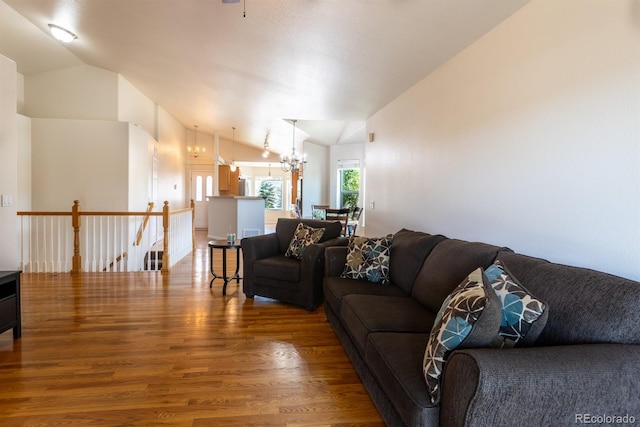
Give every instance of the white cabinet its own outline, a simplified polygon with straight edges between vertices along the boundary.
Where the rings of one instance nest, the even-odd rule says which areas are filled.
[[[216,196],[209,199],[208,226],[208,238],[213,239],[226,239],[229,233],[236,233],[236,241],[246,237],[264,234],[265,218],[265,206],[264,199],[260,197],[222,196]]]

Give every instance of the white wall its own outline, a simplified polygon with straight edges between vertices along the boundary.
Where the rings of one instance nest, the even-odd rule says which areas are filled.
[[[118,91],[117,96],[118,100],[117,113],[117,120],[131,123],[136,125],[143,129],[154,138],[157,139],[156,122],[157,122],[156,113],[157,109],[155,104],[121,75],[117,75],[118,79]]]
[[[32,181],[33,191],[32,204],[33,210],[62,211],[70,211],[74,200],[80,200],[82,210],[93,211],[128,211],[129,143],[129,124],[109,121],[45,119],[32,119]]]
[[[19,73],[17,75],[17,110],[18,114],[24,114],[24,105],[25,101],[24,96],[24,75],[23,75]]]
[[[102,200],[98,202],[90,189],[81,190],[79,186],[93,182],[80,179],[72,185],[73,192],[90,197],[82,201],[84,209],[96,209],[84,206],[89,200],[93,206],[102,205],[113,210],[115,205],[120,206],[119,210],[133,209],[126,207],[141,204],[144,211],[151,192],[151,173],[154,137],[158,140],[158,205],[168,199],[173,210],[187,206],[185,194],[185,128],[164,110],[155,104],[128,81],[116,73],[91,66],[74,67],[32,74],[25,77],[25,110],[31,116],[39,118],[62,119],[61,123],[43,122],[37,126],[54,126],[54,135],[41,131],[33,136],[44,140],[33,142],[40,147],[46,143],[61,144],[44,149],[54,151],[53,157],[45,158],[36,153],[44,164],[58,157],[75,170],[87,167],[90,174],[92,161],[101,163],[96,171],[107,173],[111,165],[104,163],[112,160],[118,164],[113,167],[114,174],[121,172],[122,167],[126,167],[130,156],[135,157],[130,174],[131,179],[122,186],[101,193]],[[41,172],[36,171],[39,180],[36,206],[49,210],[60,204],[66,211],[73,199],[60,201],[54,196],[64,192],[65,200],[70,191],[55,189],[43,196],[40,184],[55,187],[59,186],[47,180],[42,183]],[[130,149],[122,153],[122,157],[98,157],[113,142],[115,151],[125,141],[110,138],[121,138],[129,123],[136,128],[131,130]],[[64,128],[67,118],[72,124],[79,119],[87,120],[87,128],[82,132],[75,124],[67,133]],[[122,185],[119,175],[110,182],[105,174],[106,182],[101,182],[99,186],[104,191],[106,185]],[[99,133],[102,126],[108,128],[107,135],[92,134],[92,129]],[[114,205],[103,198],[109,194],[116,194]],[[47,164],[44,169],[55,168],[55,164]],[[95,129],[90,123],[94,121],[100,122]],[[62,176],[61,184],[70,180]]]
[[[128,176],[127,181],[128,185],[124,191],[128,193],[128,206],[125,210],[141,212],[147,210],[148,202],[153,201],[152,192],[152,177],[153,155],[155,140],[145,131],[139,127],[128,123]],[[158,203],[153,210],[158,211],[162,209],[162,201]]]
[[[25,115],[36,118],[89,119],[94,120],[118,120],[118,75],[110,71],[87,65],[25,75]]]
[[[325,146],[305,141],[303,151],[307,158],[307,163],[303,173],[303,201],[302,212],[305,217],[311,215],[311,204],[329,204],[329,178],[326,173],[329,169],[329,149]]]
[[[158,204],[168,200],[172,210],[183,208],[188,206],[186,183],[185,166],[186,149],[185,138],[186,133],[184,127],[161,107],[158,107],[157,113],[158,117],[158,158],[159,162],[158,191]]]
[[[17,164],[18,183],[17,192],[18,197],[16,202],[17,210],[22,211],[31,211],[32,189],[31,149],[31,119],[21,115],[16,115],[17,125],[17,147],[18,151]]]
[[[16,112],[17,108],[17,72],[16,63],[0,54],[0,154],[3,164],[0,168],[0,195],[8,195],[13,196],[12,207],[0,207],[0,270],[15,270],[19,267],[18,250],[18,232],[17,207],[20,203],[20,196],[18,192],[18,153]]]
[[[635,1],[534,0],[486,35],[370,118],[367,131],[376,133],[376,142],[366,144],[367,177],[366,182],[367,204],[375,201],[375,210],[367,210],[367,235],[389,233],[405,227],[471,240],[479,240],[510,247],[516,251],[562,263],[590,267],[640,281],[640,11]]]

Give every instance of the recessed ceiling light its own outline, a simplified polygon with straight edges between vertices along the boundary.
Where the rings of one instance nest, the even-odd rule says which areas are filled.
[[[48,24],[48,25],[53,36],[58,40],[65,43],[69,43],[78,38],[76,35],[68,30],[54,24]]]

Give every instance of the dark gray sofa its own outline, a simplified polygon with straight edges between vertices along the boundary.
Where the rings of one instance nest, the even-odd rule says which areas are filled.
[[[476,242],[469,242],[403,229],[394,235],[390,260],[390,285],[381,285],[340,277],[347,253],[347,247],[327,247],[324,286],[326,316],[387,425],[459,426],[558,425],[585,424],[589,421],[620,421],[624,417],[640,422],[640,283],[591,270],[560,265],[515,253],[509,249]],[[549,308],[546,326],[533,346],[507,349],[475,348],[454,351],[447,360],[442,379],[442,397],[439,406],[431,403],[422,371],[423,355],[436,315],[447,295],[474,269],[487,267],[498,258],[529,291],[547,303]]]

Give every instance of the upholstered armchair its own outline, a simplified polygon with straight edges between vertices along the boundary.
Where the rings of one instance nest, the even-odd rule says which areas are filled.
[[[312,312],[323,300],[324,254],[326,246],[347,245],[348,239],[339,237],[343,228],[341,222],[310,219],[300,219],[280,218],[277,223],[275,233],[245,238],[241,241],[243,256],[243,291],[248,298],[252,298],[256,295],[275,299],[300,306]],[[306,247],[298,259],[287,252],[299,223],[315,229],[324,228],[324,232],[318,242]]]

